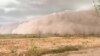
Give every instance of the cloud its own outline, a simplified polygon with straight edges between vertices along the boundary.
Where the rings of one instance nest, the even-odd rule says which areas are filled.
[[[17,4],[18,4],[18,1],[16,0],[0,0],[0,7],[4,6],[8,6],[7,5],[12,3]]]
[[[79,8],[82,4],[82,6],[87,5],[85,6],[90,5],[92,5],[92,0],[0,0],[1,4],[0,2],[0,13],[1,11],[0,16],[5,16],[6,18],[9,17],[7,18],[11,17],[12,21],[14,18],[16,22],[16,19],[20,19],[20,21],[23,21],[23,17],[25,20],[26,18],[24,17],[32,15],[34,16],[39,15],[43,15],[50,14],[50,13],[62,11],[67,10],[73,10],[78,9],[78,6]]]
[[[85,5],[83,6],[88,5],[92,6],[92,0],[76,0],[78,1],[74,0],[17,0],[20,4],[17,5],[11,4],[6,7],[14,7],[18,10],[14,10],[17,12],[19,11],[21,13],[23,13],[23,10],[25,14],[26,13],[28,14],[29,13],[30,15],[31,11],[33,15],[37,14],[35,15],[39,14],[37,15],[42,14],[46,14],[55,12],[62,11],[68,9],[66,10],[70,9],[68,10],[72,10],[76,9],[82,5],[82,6]],[[25,16],[26,16],[27,15],[25,15]],[[22,11],[22,12],[21,12],[21,11]]]

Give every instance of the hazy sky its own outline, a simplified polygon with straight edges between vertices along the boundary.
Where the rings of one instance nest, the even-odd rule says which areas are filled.
[[[15,22],[26,20],[24,19],[31,16],[40,15],[47,14],[60,11],[67,10],[74,10],[88,8],[92,6],[93,6],[92,1],[93,0],[0,0],[0,24],[5,24]]]

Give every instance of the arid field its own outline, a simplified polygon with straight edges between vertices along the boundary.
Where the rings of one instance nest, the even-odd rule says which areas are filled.
[[[0,40],[0,56],[46,56],[48,54],[57,54],[66,52],[68,53],[73,51],[77,51],[87,49],[95,48],[100,47],[100,38],[97,36],[74,36],[58,37],[51,37],[47,36],[49,37],[45,36],[44,37],[42,36],[43,37],[38,36],[28,35],[0,35],[1,39]],[[65,55],[61,55],[59,56],[63,56]]]

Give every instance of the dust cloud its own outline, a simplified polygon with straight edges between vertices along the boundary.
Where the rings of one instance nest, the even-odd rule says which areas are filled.
[[[62,12],[59,12],[46,15],[41,16],[34,19],[33,17],[33,20],[30,20],[18,25],[15,29],[12,30],[11,34],[61,34],[59,35],[66,34],[100,34],[100,19],[95,10],[94,9],[91,9],[87,10],[66,10]]]

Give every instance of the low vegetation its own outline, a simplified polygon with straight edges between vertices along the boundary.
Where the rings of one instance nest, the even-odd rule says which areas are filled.
[[[68,51],[66,52],[73,51],[77,51],[81,49],[89,48],[100,47],[100,42],[99,44],[100,40],[99,35],[95,36],[97,35],[89,35],[91,36],[87,35],[89,36],[79,35],[80,36],[76,35],[68,35],[64,37],[60,37],[54,36],[50,37],[45,35],[43,38],[43,36],[31,35],[0,35],[0,55],[5,56],[41,56],[47,54],[51,54],[62,53]]]

